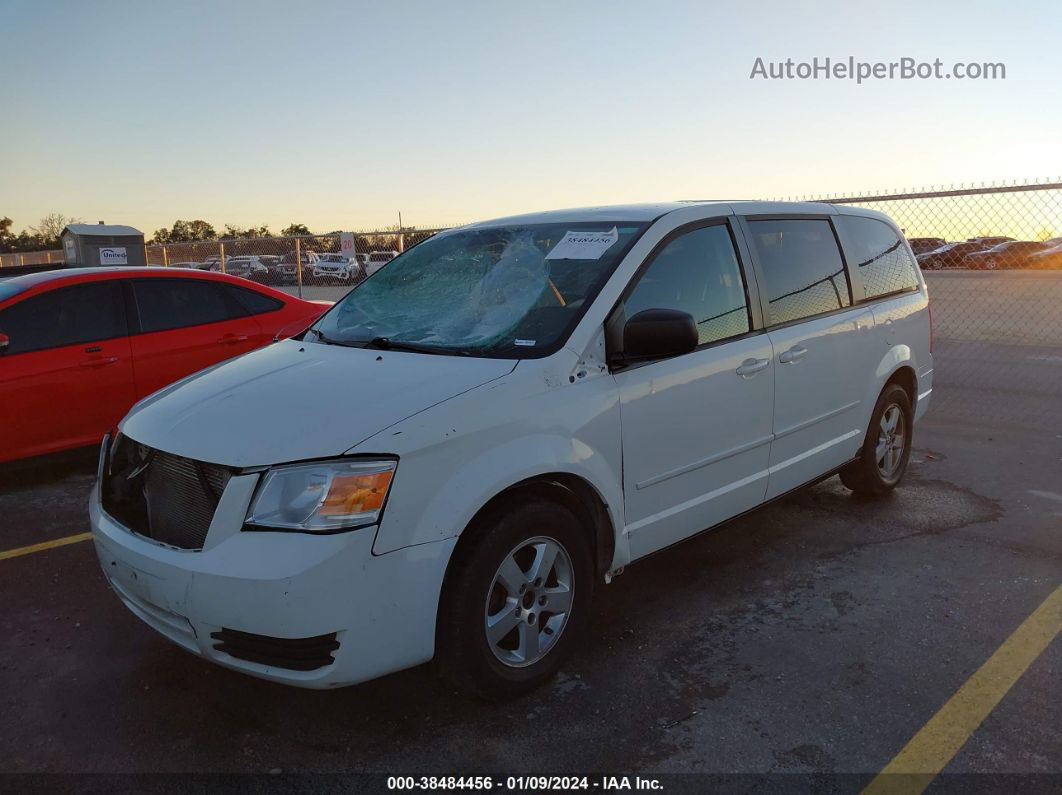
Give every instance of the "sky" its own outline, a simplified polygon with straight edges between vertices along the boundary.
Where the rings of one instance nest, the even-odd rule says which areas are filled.
[[[136,226],[149,234],[179,218],[242,226],[305,224],[313,231],[377,228],[398,223],[431,227],[549,208],[678,199],[857,195],[940,185],[1051,177],[1062,174],[1062,2],[696,2],[363,2],[240,0],[193,2],[1,0],[3,108],[0,124],[0,211],[20,230],[50,212]],[[888,80],[874,81],[749,79],[754,62],[852,57],[865,61],[1003,62],[1006,80]]]

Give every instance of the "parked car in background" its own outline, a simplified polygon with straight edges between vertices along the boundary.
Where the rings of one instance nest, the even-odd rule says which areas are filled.
[[[197,267],[202,270],[220,271],[219,262],[220,264],[220,255],[210,255],[203,260]],[[225,260],[228,261],[232,256],[226,255]]]
[[[946,245],[947,241],[941,238],[922,237],[920,238],[909,238],[908,242],[916,255],[934,250],[942,246]]]
[[[1025,267],[1039,269],[1062,269],[1062,241],[1059,244],[1028,256]]]
[[[282,272],[281,257],[277,255],[259,255],[259,262],[264,266],[265,270],[260,270],[249,275],[247,278],[258,283],[273,286],[282,285],[286,283]]]
[[[281,257],[277,270],[282,280],[279,284],[292,285],[297,284],[298,274],[297,270],[299,259],[301,261],[304,280],[310,274],[320,258],[313,251],[302,251],[298,259],[294,251],[290,251]]]
[[[398,256],[399,252],[391,250],[389,251],[374,251],[369,253],[365,268],[367,276],[370,276],[393,259]]]
[[[357,282],[365,277],[364,269],[356,259],[349,258],[341,254],[331,253],[319,254],[318,261],[313,267],[312,276],[317,279],[328,280]]]
[[[884,496],[900,483],[934,384],[926,285],[897,227],[885,215],[857,207],[781,202],[682,203],[586,208],[506,218],[442,232],[410,249],[345,297],[305,333],[193,377],[136,407],[105,444],[89,507],[96,552],[118,599],[149,626],[190,652],[226,667],[278,682],[326,690],[431,661],[456,684],[483,697],[512,697],[549,679],[588,632],[593,592],[632,563],[837,471],[848,488],[867,497]]]
[[[933,270],[965,267],[965,259],[968,254],[987,249],[988,245],[978,241],[965,241],[949,243],[933,251],[917,255],[917,260],[920,267],[926,270]]]
[[[1002,236],[983,236],[981,237],[976,237],[968,238],[967,242],[975,242],[984,244],[986,248],[995,246],[1005,242],[1009,242],[1014,241],[1014,238]]]
[[[181,262],[173,262],[169,263],[169,267],[192,269],[197,269],[201,267],[202,263],[194,261],[183,261]]]
[[[257,255],[251,255],[249,256],[235,256],[227,258],[225,269],[227,274],[244,278],[252,278],[257,275],[266,274],[270,271]]]
[[[1,462],[97,444],[137,401],[184,376],[306,329],[326,308],[228,275],[164,267],[66,268],[13,278],[0,283],[0,404],[3,408]]]
[[[989,249],[968,254],[965,258],[965,265],[972,269],[992,269],[1021,268],[1026,266],[1031,255],[1049,248],[1046,243],[1035,241],[1009,241],[998,244]]]

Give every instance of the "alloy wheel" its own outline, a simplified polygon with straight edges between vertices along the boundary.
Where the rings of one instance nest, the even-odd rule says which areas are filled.
[[[574,570],[570,557],[562,545],[554,539],[542,536],[523,541],[506,555],[496,572],[487,596],[484,617],[484,628],[488,644],[497,659],[509,667],[526,667],[544,658],[555,645],[568,622],[574,590]]]
[[[879,425],[879,432],[875,452],[875,458],[879,472],[885,480],[893,480],[902,463],[905,443],[905,421],[903,412],[897,404],[893,403],[888,406],[883,413]]]

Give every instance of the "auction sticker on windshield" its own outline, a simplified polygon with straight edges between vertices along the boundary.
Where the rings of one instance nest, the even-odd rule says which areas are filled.
[[[565,235],[546,256],[546,260],[572,259],[585,260],[598,260],[618,239],[618,229],[614,226],[610,231],[604,232],[579,230],[575,231],[568,231]]]

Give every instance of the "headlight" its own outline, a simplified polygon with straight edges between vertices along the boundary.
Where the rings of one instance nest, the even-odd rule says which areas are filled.
[[[329,532],[338,529],[347,529],[376,523],[383,508],[397,463],[393,460],[346,459],[274,467],[266,472],[249,509],[246,521],[250,525],[307,532]]]

